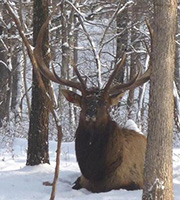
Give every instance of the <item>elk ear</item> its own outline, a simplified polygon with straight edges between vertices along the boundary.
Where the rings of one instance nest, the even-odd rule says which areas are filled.
[[[111,106],[118,104],[118,103],[122,98],[124,94],[125,93],[121,93],[119,94],[114,94],[110,96],[109,97],[109,102]]]
[[[82,96],[77,94],[76,93],[69,90],[63,89],[61,91],[64,96],[66,99],[68,101],[77,105],[78,106],[82,105],[81,104],[81,102]]]

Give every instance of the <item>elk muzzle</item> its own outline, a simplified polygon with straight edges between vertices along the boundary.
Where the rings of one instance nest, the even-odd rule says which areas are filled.
[[[85,120],[88,122],[96,122],[97,116],[96,118],[97,115],[97,111],[96,106],[95,108],[92,104],[86,111]]]

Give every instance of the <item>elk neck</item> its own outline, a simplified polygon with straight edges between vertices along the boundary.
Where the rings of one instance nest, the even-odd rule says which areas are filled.
[[[111,120],[108,120],[107,123],[101,124],[99,124],[98,128],[96,123],[89,123],[87,127],[87,123],[85,124],[80,123],[78,128],[76,132],[76,146],[75,144],[77,160],[79,164],[81,172],[82,172],[83,176],[89,180],[96,181],[101,180],[105,177],[107,172],[106,163],[107,145],[108,145],[109,137],[115,131],[116,123]]]

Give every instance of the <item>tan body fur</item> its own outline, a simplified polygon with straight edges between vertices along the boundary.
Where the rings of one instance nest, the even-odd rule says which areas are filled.
[[[116,127],[113,134],[111,133],[107,143],[106,152],[105,151],[106,157],[106,162],[107,168],[105,177],[101,180],[97,181],[91,181],[87,179],[82,175],[76,183],[76,187],[78,184],[78,189],[82,187],[87,189],[93,192],[103,192],[108,191],[114,189],[118,189],[122,188],[127,190],[142,189],[143,185],[143,173],[144,161],[146,146],[146,137],[132,130],[122,129],[117,126]],[[122,159],[119,164],[118,158]]]

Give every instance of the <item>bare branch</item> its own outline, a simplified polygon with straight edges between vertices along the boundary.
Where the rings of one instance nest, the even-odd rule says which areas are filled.
[[[32,64],[34,68],[35,73],[39,82],[39,86],[40,84],[43,88],[43,83],[40,77],[41,76],[39,72],[37,63],[33,54],[33,48],[30,44],[21,28],[21,25],[16,15],[13,10],[9,4],[10,3],[5,2],[4,4],[5,8],[6,8],[13,19],[17,27],[19,33],[27,49],[28,54],[30,58]]]
[[[59,174],[60,162],[60,160],[61,146],[63,134],[62,133],[62,129],[57,120],[56,120],[56,125],[58,132],[57,150],[56,153],[57,153],[56,158],[56,164],[54,176],[54,180],[53,181],[51,195],[50,200],[54,200],[55,198],[56,186]],[[54,118],[55,119],[57,119],[57,116],[55,112],[52,113]]]
[[[92,50],[95,60],[98,71],[98,77],[99,83],[98,81],[99,87],[100,88],[101,86],[101,81],[102,83],[101,79],[101,75],[100,73],[101,65],[100,58],[98,54],[95,46],[93,41],[87,31],[82,20],[81,16],[77,15],[78,18],[80,23],[85,35],[86,35],[87,38],[89,42],[92,49]]]
[[[127,2],[122,8],[121,6],[121,2],[119,3],[116,10],[113,14],[105,30],[104,31],[104,32],[99,43],[99,51],[98,53],[100,58],[100,56],[102,50],[103,45],[104,46],[103,42],[107,33],[107,32],[110,27],[110,26],[118,14],[119,14],[123,11],[129,6],[133,5],[135,3],[132,1]]]

